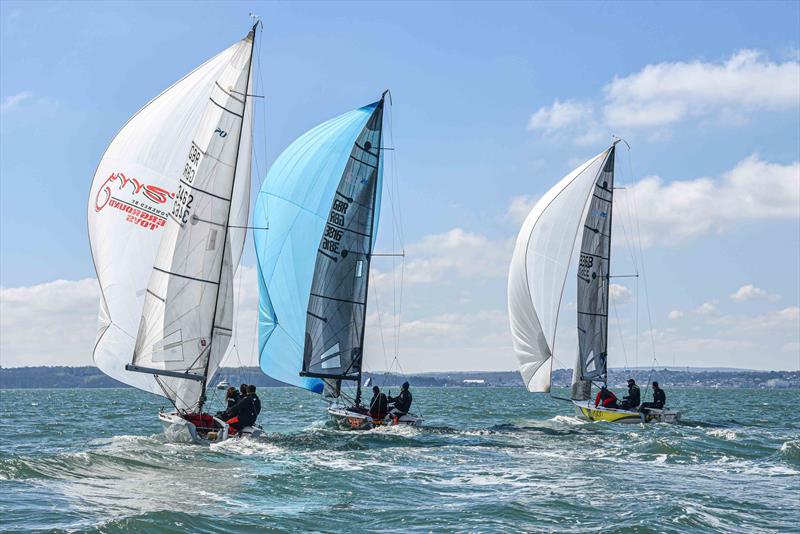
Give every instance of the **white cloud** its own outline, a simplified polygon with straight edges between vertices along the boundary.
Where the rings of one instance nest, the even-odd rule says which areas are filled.
[[[730,299],[739,302],[758,300],[769,300],[773,301],[779,298],[775,295],[771,295],[766,291],[751,284],[747,284],[739,288],[737,291],[730,295]]]
[[[711,232],[720,232],[747,220],[800,218],[800,162],[785,164],[765,162],[756,155],[751,155],[738,163],[734,168],[716,179],[706,177],[689,180],[677,180],[665,184],[659,176],[647,177],[627,188],[618,197],[623,218],[630,220],[633,214],[637,212],[644,246],[658,242],[672,244]]]
[[[0,289],[0,365],[10,367],[44,365],[93,365],[93,351],[97,333],[99,298],[99,287],[94,277],[77,281],[58,280],[32,286]],[[240,361],[246,365],[257,365],[256,325],[258,294],[251,289],[257,287],[255,267],[240,267],[236,282],[238,306],[236,341],[238,350],[229,354],[228,361],[233,366]]]
[[[29,91],[23,91],[19,93],[5,97],[0,105],[0,113],[12,112],[18,110],[24,102],[28,101],[33,98],[33,94]]]
[[[668,319],[672,320],[676,320],[681,318],[685,315],[684,314],[681,310],[671,310],[668,315]]]
[[[407,261],[405,267],[405,282],[412,284],[436,282],[445,279],[482,279],[502,277],[507,274],[513,243],[513,239],[497,242],[479,234],[471,233],[459,228],[456,228],[444,233],[425,236],[421,241],[407,247]]]
[[[617,304],[626,304],[632,301],[632,294],[630,290],[626,287],[621,285],[615,284],[611,284],[609,287],[609,293],[612,300]]]
[[[696,61],[686,62],[667,62],[645,66],[640,72],[613,80],[605,89],[604,115],[607,122],[615,126],[649,127],[670,124],[694,116],[719,116],[734,110],[738,115],[746,111],[792,109],[797,108],[800,91],[800,64],[795,59],[781,63],[770,62],[761,52],[753,50],[740,50],[722,63]]]
[[[702,315],[715,315],[719,313],[715,302],[706,302],[696,308],[695,313]]]
[[[550,135],[555,133],[568,134],[578,144],[593,142],[620,129],[665,127],[687,120],[712,120],[730,125],[744,125],[749,115],[759,112],[797,109],[800,105],[800,61],[795,57],[783,62],[773,62],[757,50],[740,50],[721,62],[691,61],[665,62],[647,65],[637,72],[621,77],[617,76],[603,88],[602,96],[594,100],[576,101],[572,100],[556,101],[551,105],[542,107],[531,116],[528,125],[530,130],[541,130]],[[670,134],[656,131],[655,139]]]
[[[522,223],[541,197],[540,196],[534,197],[527,195],[522,195],[513,197],[508,207],[504,218],[516,224],[522,224]]]
[[[560,130],[566,127],[581,125],[592,119],[593,112],[592,104],[570,100],[562,102],[557,100],[550,106],[545,106],[536,111],[530,118],[528,124],[528,130],[542,130],[548,133]]]
[[[47,283],[26,287],[0,289],[0,363],[4,366],[54,365],[60,364],[79,365],[92,365],[92,352],[96,336],[99,290],[95,279],[85,279],[78,281],[58,280]]]

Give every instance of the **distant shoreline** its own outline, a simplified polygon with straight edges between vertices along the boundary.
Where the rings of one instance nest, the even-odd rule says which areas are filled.
[[[655,380],[668,387],[683,388],[704,388],[800,389],[800,371],[761,371],[725,368],[665,368],[653,370],[644,368],[628,369],[609,369],[609,384],[614,388],[623,387],[627,378],[632,377],[641,385]],[[82,389],[125,388],[129,387],[105,375],[97,367],[38,366],[28,367],[0,368],[0,389]],[[417,373],[406,376],[381,373],[364,373],[364,380],[371,379],[380,386],[391,387],[399,386],[405,380],[418,387],[523,387],[522,379],[517,371],[456,371]],[[256,367],[240,368],[221,368],[209,382],[212,386],[224,379],[234,386],[243,383],[253,384],[259,387],[287,387],[287,385],[269,377]],[[563,368],[553,371],[552,384],[554,388],[570,387],[572,371]]]

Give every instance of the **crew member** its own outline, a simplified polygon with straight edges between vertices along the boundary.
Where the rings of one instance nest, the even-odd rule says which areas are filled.
[[[641,394],[639,386],[635,384],[635,380],[632,378],[627,379],[628,389],[628,395],[624,396],[621,406],[622,409],[634,409],[638,407],[641,402]]]
[[[371,417],[374,419],[383,419],[387,414],[387,407],[388,401],[386,395],[380,391],[379,386],[375,386],[372,388],[373,394],[370,404],[370,408],[369,412]]]
[[[255,399],[253,400],[256,412],[256,416],[260,415],[261,407],[261,403],[260,399],[256,393],[256,385],[248,385],[248,395],[252,395]]]
[[[607,385],[603,384],[600,389],[595,399],[595,407],[601,404],[606,408],[617,408],[617,398],[613,392],[607,388]]]
[[[646,402],[641,405],[642,409],[652,408],[661,409],[665,406],[666,402],[666,395],[663,389],[661,389],[657,381],[652,382],[653,394],[653,402]]]
[[[241,397],[238,390],[235,387],[231,386],[227,388],[225,400],[226,402],[226,411],[232,408],[239,401]]]
[[[402,384],[400,394],[396,397],[389,396],[387,400],[391,403],[394,403],[392,408],[386,418],[390,420],[392,419],[396,422],[402,416],[408,413],[412,403],[413,398],[409,388],[409,384],[407,381]]]
[[[237,404],[225,414],[229,417],[226,421],[230,426],[234,433],[239,433],[245,427],[253,425],[256,421],[260,407],[260,401],[255,394],[255,387],[253,393],[241,398]],[[249,386],[245,385],[246,390],[249,390]]]

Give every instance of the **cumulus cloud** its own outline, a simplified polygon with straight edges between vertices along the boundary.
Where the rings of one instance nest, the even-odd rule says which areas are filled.
[[[730,299],[739,302],[758,300],[769,300],[773,301],[779,298],[775,295],[771,295],[766,291],[751,284],[747,284],[739,288],[737,291],[730,295]]]
[[[614,284],[609,285],[609,293],[612,300],[617,304],[626,304],[632,301],[633,296],[630,290],[626,287],[622,285]]]
[[[552,105],[542,107],[538,110],[530,117],[528,125],[528,130],[543,130],[550,133],[560,130],[566,127],[581,125],[592,119],[594,112],[591,103],[580,102],[572,100],[562,102],[557,99]]]
[[[12,112],[18,110],[25,102],[31,100],[34,94],[29,91],[23,91],[19,93],[5,97],[0,104],[0,113]]]
[[[745,123],[748,115],[758,112],[797,109],[800,91],[800,61],[795,57],[784,62],[772,62],[761,52],[754,50],[740,50],[720,62],[695,60],[689,61],[665,62],[647,65],[639,71],[625,76],[617,76],[603,88],[602,95],[596,99],[579,102],[574,100],[556,101],[551,105],[541,107],[530,117],[528,128],[548,133],[569,133],[578,144],[598,138],[598,132],[610,133],[615,129],[664,127],[691,119],[708,119],[730,123]]]
[[[766,162],[755,155],[751,155],[738,163],[734,168],[717,179],[706,177],[687,180],[677,180],[666,183],[659,176],[649,176],[630,186],[618,196],[621,205],[619,210],[627,220],[637,213],[643,245],[650,245],[657,242],[671,244],[677,243],[711,232],[720,232],[746,220],[783,219],[795,219],[800,217],[800,161],[787,164]]]
[[[684,314],[681,310],[671,310],[668,315],[668,319],[672,320],[676,320],[681,318],[685,315]]]
[[[715,302],[705,302],[695,309],[695,313],[702,315],[715,315],[719,313]]]
[[[0,289],[0,363],[4,366],[53,365],[57,363],[75,365],[90,365],[96,335],[99,292],[96,279],[85,279],[78,281],[59,280],[32,286]]]
[[[745,111],[792,109],[797,108],[800,91],[800,62],[794,60],[778,63],[770,61],[760,52],[753,50],[740,50],[721,63],[696,61],[686,62],[666,62],[645,66],[640,72],[624,77],[616,77],[604,89],[606,102],[603,112],[607,123],[617,126],[660,126],[680,121],[692,116],[716,115],[735,109],[738,114]]]
[[[513,197],[508,207],[504,218],[516,224],[522,224],[522,223],[541,197],[534,197],[527,195],[521,195]]]
[[[458,227],[447,232],[425,236],[421,241],[407,247],[407,257],[411,259],[405,264],[405,282],[412,284],[436,282],[445,279],[477,279],[498,278],[506,275],[513,245],[513,239],[494,241],[483,235],[468,232]]]
[[[10,367],[44,365],[93,365],[93,351],[97,333],[99,298],[99,288],[96,278],[74,281],[60,280],[31,286],[0,289],[0,365]],[[250,288],[256,287],[256,272],[254,267],[240,267],[236,282],[237,315],[236,350],[230,351],[227,357],[229,365],[238,365],[238,361],[246,365],[255,365],[257,361],[255,340],[258,294]]]

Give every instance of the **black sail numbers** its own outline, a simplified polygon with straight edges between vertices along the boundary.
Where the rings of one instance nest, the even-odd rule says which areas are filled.
[[[379,102],[353,146],[330,208],[319,246],[307,311],[303,368],[303,375],[340,379],[357,379],[361,372],[362,349],[371,251],[376,220],[375,208],[378,184],[383,103]]]

